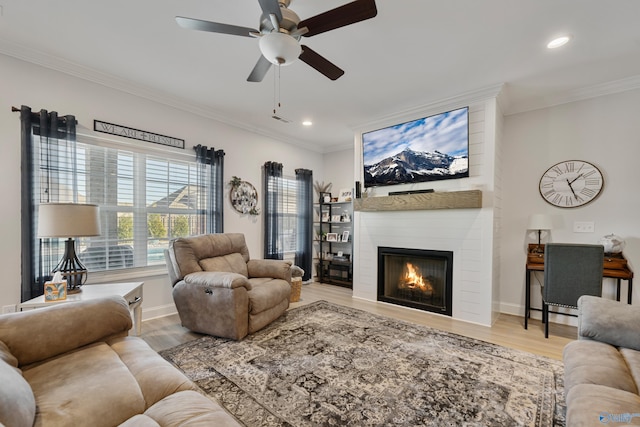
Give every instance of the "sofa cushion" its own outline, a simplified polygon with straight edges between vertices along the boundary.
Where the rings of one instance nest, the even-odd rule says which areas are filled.
[[[19,364],[17,359],[10,351],[10,350],[6,344],[2,341],[0,341],[0,361],[3,361],[7,363],[11,366],[17,368]]]
[[[292,272],[291,267],[293,262],[286,260],[264,259],[254,259],[248,261],[247,265],[249,278],[274,278],[286,280],[287,282],[291,282]]]
[[[564,347],[563,354],[565,381],[565,388],[567,392],[579,384],[597,384],[632,393],[638,394],[638,389],[625,360],[616,347],[601,342],[580,340],[571,342]]]
[[[118,426],[120,427],[163,427],[151,418],[143,414],[139,414],[129,419],[123,423]]]
[[[640,395],[640,351],[635,350],[626,348],[620,348],[619,351],[623,358],[631,374]]]
[[[253,278],[248,280],[251,284],[252,288],[249,292],[249,314],[257,314],[276,306],[283,300],[289,300],[291,289],[290,284],[284,280],[268,278]]]
[[[240,253],[232,253],[232,254],[202,259],[199,262],[201,268],[205,271],[231,272],[243,275],[244,277],[248,277],[247,264],[243,257]]]
[[[145,415],[153,419],[160,425],[164,427],[206,427],[213,426],[217,427],[234,426],[239,426],[241,425],[218,404],[213,402],[208,398],[195,391],[183,391],[167,397],[154,405],[145,412]]]
[[[0,425],[4,426],[21,427],[32,427],[34,423],[36,411],[36,401],[30,386],[20,373],[19,369],[0,360]]]
[[[183,279],[186,284],[198,286],[203,289],[212,288],[223,288],[232,289],[240,287],[244,287],[248,290],[251,290],[251,286],[246,276],[237,273],[216,271],[204,271],[187,274]]]
[[[278,304],[268,309],[256,314],[249,314],[248,333],[252,334],[263,328],[280,317],[287,309],[290,303],[289,299],[284,299]]]
[[[566,426],[588,426],[611,425],[615,426],[630,425],[640,425],[640,417],[631,415],[640,413],[640,395],[596,384],[578,384],[567,393],[566,400],[567,405]],[[627,416],[624,420],[608,417],[620,417]]]
[[[185,375],[160,356],[141,339],[136,337],[126,337],[111,340],[107,342],[117,354],[136,380],[146,403],[145,409],[173,393],[184,390],[194,390],[194,385]]]
[[[23,370],[25,379],[30,383],[37,405],[36,424],[55,426],[72,425],[77,426],[89,424],[93,427],[110,426],[118,425],[134,415],[145,412],[145,402],[137,381],[115,351],[103,341],[57,357],[31,368]]]
[[[173,251],[175,257],[176,267],[176,271],[180,277],[177,279],[181,279],[187,274],[203,270],[199,263],[199,260],[218,257],[234,253],[239,253],[243,257],[245,264],[250,258],[243,233],[225,233],[223,234],[209,234],[198,236],[174,239],[170,243],[170,252]]]
[[[593,340],[610,344],[617,347],[628,348],[640,350],[640,340],[638,340],[638,324],[640,324],[640,310],[635,306],[623,304],[618,301],[583,294],[578,301],[579,316],[578,329],[578,337],[582,340]]]
[[[71,302],[50,306],[43,310],[39,309],[7,314],[0,317],[0,338],[7,346],[18,360],[20,368],[69,352],[68,351],[115,336],[126,336],[133,325],[128,304],[122,296],[114,296],[90,300]],[[39,337],[35,343],[33,337]]]

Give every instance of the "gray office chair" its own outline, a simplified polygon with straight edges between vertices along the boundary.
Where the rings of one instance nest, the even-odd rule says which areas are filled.
[[[604,249],[602,245],[571,244],[563,244],[557,243],[545,245],[544,266],[544,285],[542,290],[543,306],[543,321],[545,325],[545,338],[548,338],[549,328],[549,305],[573,308],[577,308],[577,301],[580,296],[585,295],[602,296],[602,280],[604,256]]]

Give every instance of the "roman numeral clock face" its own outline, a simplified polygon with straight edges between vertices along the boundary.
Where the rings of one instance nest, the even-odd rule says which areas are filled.
[[[539,190],[542,197],[549,203],[555,206],[563,208],[572,208],[582,206],[594,200],[603,190],[604,182],[602,174],[598,168],[589,162],[574,160],[561,162],[551,167],[542,175],[539,185]]]

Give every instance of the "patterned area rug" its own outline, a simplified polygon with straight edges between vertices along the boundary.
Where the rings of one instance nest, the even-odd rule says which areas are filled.
[[[239,342],[206,336],[162,352],[162,356],[176,365],[246,426],[564,426],[562,362],[322,301],[288,311],[283,317],[266,328]]]

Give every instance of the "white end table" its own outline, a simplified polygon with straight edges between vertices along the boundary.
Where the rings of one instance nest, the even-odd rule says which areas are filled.
[[[128,302],[133,321],[134,333],[138,337],[141,333],[141,328],[142,310],[141,306],[143,298],[143,282],[132,282],[130,283],[98,284],[92,285],[85,285],[81,287],[81,292],[73,294],[68,294],[66,300],[52,301],[45,301],[43,295],[24,302],[18,305],[19,311],[23,311],[59,304],[70,302],[88,300],[116,295],[120,295]]]

